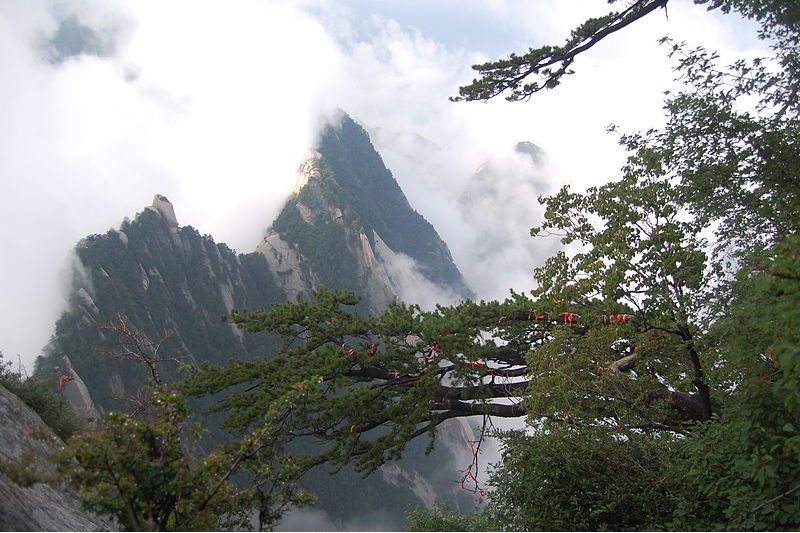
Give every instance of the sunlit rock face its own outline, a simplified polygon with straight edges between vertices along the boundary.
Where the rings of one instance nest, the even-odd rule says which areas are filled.
[[[412,208],[396,181],[373,146],[366,131],[343,112],[335,122],[323,128],[317,147],[299,167],[294,191],[258,246],[286,291],[293,295],[307,293],[309,285],[352,290],[362,295],[361,311],[377,313],[397,298],[416,304],[420,295],[444,303],[451,303],[473,296],[453,260],[448,248],[431,224]]]
[[[164,196],[160,195],[155,195],[151,208],[160,214],[169,230],[172,234],[177,235],[179,226],[172,203]]]

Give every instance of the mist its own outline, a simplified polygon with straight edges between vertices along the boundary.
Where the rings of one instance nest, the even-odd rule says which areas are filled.
[[[303,508],[290,511],[282,518],[275,530],[280,531],[403,531],[403,525],[394,520],[389,513],[379,510],[365,510],[364,513],[343,524],[339,524],[330,517],[328,513],[321,509],[315,508]]]
[[[72,247],[87,234],[104,232],[144,209],[156,193],[168,196],[182,225],[190,225],[241,252],[251,252],[293,188],[296,168],[312,145],[322,116],[339,107],[363,124],[415,209],[435,225],[469,283],[481,298],[502,298],[510,287],[524,292],[533,286],[532,269],[552,251],[554,243],[530,239],[528,231],[542,214],[535,197],[568,182],[582,188],[614,177],[625,156],[605,128],[612,121],[627,131],[659,125],[662,93],[671,83],[670,65],[654,40],[668,31],[678,38],[698,38],[729,55],[755,54],[760,43],[741,40],[730,20],[687,3],[670,6],[669,18],[654,16],[595,48],[561,87],[525,103],[452,104],[447,99],[474,76],[468,66],[547,39],[560,39],[592,9],[607,9],[605,2],[523,2],[514,0],[443,4],[309,0],[244,0],[231,5],[189,0],[168,3],[86,0],[33,0],[0,5],[0,96],[6,104],[0,124],[0,157],[3,162],[0,235],[6,248],[0,261],[0,350],[9,358],[21,357],[28,368],[47,341],[65,304],[63,275]],[[547,153],[547,165],[531,164],[513,151],[519,141],[531,141]],[[493,188],[479,190],[470,207],[463,200],[480,169],[492,167]]]
[[[87,234],[104,232],[143,209],[158,192],[173,201],[181,224],[192,225],[239,250],[251,251],[294,184],[295,170],[314,140],[318,124],[317,94],[338,64],[337,51],[321,25],[300,9],[280,2],[241,2],[220,12],[220,4],[208,2],[136,3],[83,2],[43,3],[5,4],[0,10],[0,71],[4,80],[0,96],[7,103],[0,126],[0,157],[4,162],[3,195],[6,200],[0,231],[7,249],[0,267],[0,297],[5,304],[0,319],[0,349],[8,356],[21,354],[27,366],[44,346],[64,305],[64,289],[59,275],[73,246]],[[75,34],[99,45],[87,48]],[[286,82],[276,84],[276,74]]]

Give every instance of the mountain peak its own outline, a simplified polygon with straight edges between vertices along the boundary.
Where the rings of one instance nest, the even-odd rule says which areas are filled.
[[[517,153],[529,156],[531,160],[534,164],[542,164],[546,162],[546,151],[539,146],[529,141],[521,141],[516,144],[515,149]]]
[[[156,194],[150,207],[161,215],[170,230],[176,233],[179,226],[172,203],[164,195]]]
[[[412,208],[396,180],[372,144],[367,131],[346,113],[340,111],[335,118],[323,126],[316,149],[299,168],[294,193],[272,225],[259,248],[289,293],[307,287],[292,277],[297,273],[304,272],[313,285],[353,290],[363,295],[365,307],[377,312],[396,296],[401,277],[399,271],[392,275],[392,267],[398,268],[399,254],[410,259],[408,271],[413,271],[429,283],[458,297],[468,297],[472,295],[453,261],[448,248],[431,224]]]

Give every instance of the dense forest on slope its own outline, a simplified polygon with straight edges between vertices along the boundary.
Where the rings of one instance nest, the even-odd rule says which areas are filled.
[[[403,192],[373,147],[365,130],[349,117],[345,115],[338,124],[326,128],[319,143],[319,151],[340,185],[339,194],[344,205],[351,205],[366,230],[375,230],[393,251],[404,253],[417,260],[427,277],[440,285],[459,288],[465,295],[470,294],[446,246],[430,223],[410,206]]]
[[[146,381],[146,370],[107,354],[115,349],[116,339],[96,326],[113,322],[120,314],[156,338],[167,334],[161,353],[181,356],[187,365],[209,360],[223,363],[230,358],[238,359],[265,355],[276,346],[268,337],[258,338],[240,336],[220,319],[234,307],[257,309],[283,299],[283,294],[272,279],[263,256],[253,253],[239,256],[223,244],[217,244],[208,236],[202,236],[192,227],[171,227],[163,214],[154,208],[147,208],[134,219],[103,235],[91,235],[77,245],[75,250],[81,266],[76,270],[70,308],[57,322],[55,334],[45,356],[37,360],[37,372],[55,376],[66,371],[61,355],[67,355],[80,375],[84,376],[95,402],[105,410],[122,407],[118,400]],[[165,365],[165,376],[176,376],[177,365]]]

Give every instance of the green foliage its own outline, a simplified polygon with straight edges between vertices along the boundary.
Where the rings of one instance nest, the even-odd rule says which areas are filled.
[[[269,443],[268,430],[247,436],[223,450],[193,458],[188,452],[199,431],[197,426],[187,427],[188,406],[182,396],[158,386],[153,393],[152,409],[148,418],[135,418],[116,412],[110,414],[101,428],[75,436],[57,458],[61,475],[80,492],[83,504],[93,512],[114,517],[125,530],[182,530],[251,529],[252,513],[257,512],[260,528],[271,527],[289,504],[301,505],[310,501],[308,495],[294,488],[295,473],[286,466],[281,472],[273,473],[262,452]],[[232,475],[244,468],[258,476],[272,476],[268,491],[261,489],[262,478],[247,488],[236,488]]]
[[[749,0],[697,0],[711,9],[732,10],[761,23],[760,36],[771,39],[774,56],[721,66],[715,53],[666,40],[685,89],[666,97],[667,122],[665,128],[620,137],[630,155],[620,180],[579,193],[565,188],[546,200],[546,220],[532,234],[557,233],[573,251],[558,253],[537,270],[539,308],[568,306],[591,324],[599,314],[629,310],[637,319],[623,328],[576,332],[556,329],[526,358],[534,378],[525,400],[530,428],[527,433],[506,433],[503,461],[492,475],[495,487],[484,515],[511,529],[616,529],[796,530],[800,524],[798,385],[800,306],[800,217],[797,105],[800,27],[796,2]],[[461,89],[461,99],[488,99],[507,91],[511,100],[526,98],[539,90],[556,86],[577,54],[666,2],[630,1],[627,10],[589,21],[574,31],[565,46],[533,49],[527,54],[475,67],[484,77]],[[692,424],[679,415],[690,412],[689,398],[701,399],[702,413]]]
[[[669,497],[673,483],[663,472],[664,458],[672,444],[669,440],[653,439],[650,435],[633,432],[621,432],[605,427],[588,427],[551,422],[532,435],[516,432],[507,433],[503,438],[506,447],[501,465],[494,473],[491,480],[496,488],[492,494],[488,506],[497,521],[512,530],[548,530],[552,531],[575,530],[595,531],[602,530],[649,530],[671,516],[674,507]]]
[[[687,215],[680,188],[666,178],[661,151],[647,149],[631,155],[622,179],[578,194],[565,187],[554,196],[542,200],[547,206],[543,226],[531,230],[533,235],[555,233],[562,236],[563,244],[580,244],[580,250],[568,258],[562,251],[535,271],[539,286],[533,293],[546,305],[566,305],[586,319],[630,309],[636,311],[636,327],[625,332],[629,352],[615,352],[610,348],[623,331],[596,331],[577,339],[572,336],[558,336],[530,360],[531,367],[543,375],[534,386],[548,389],[547,374],[558,377],[566,373],[576,382],[582,382],[591,369],[605,368],[624,355],[636,359],[639,378],[635,382],[604,379],[601,386],[595,383],[577,389],[574,394],[617,398],[623,386],[627,397],[639,399],[627,408],[616,407],[616,415],[641,410],[639,423],[646,423],[651,417],[643,407],[653,403],[654,395],[664,393],[663,382],[682,390],[680,382],[686,379],[694,386],[695,398],[703,419],[710,418],[712,409],[709,385],[703,374],[716,355],[702,350],[704,311],[714,279],[708,267],[704,240],[700,237],[703,225]],[[663,341],[653,342],[656,337],[664,337]]]
[[[413,510],[408,512],[408,522],[405,531],[495,531],[502,530],[499,524],[491,520],[488,514],[477,509],[465,514],[453,511],[447,503],[433,508],[417,507]]]
[[[60,455],[60,472],[80,493],[84,505],[93,512],[114,517],[125,530],[212,530],[217,528],[222,517],[227,524],[239,527],[247,523],[248,506],[226,478],[232,466],[225,455],[211,455],[193,462],[188,459],[184,450],[184,422],[188,413],[186,403],[178,396],[159,389],[154,394],[155,416],[151,420],[134,419],[118,412],[110,413],[103,427],[74,437],[67,448]]]
[[[306,469],[325,462],[339,468],[351,462],[356,470],[368,474],[386,461],[401,458],[407,442],[426,433],[433,440],[437,426],[451,417],[495,412],[501,416],[520,416],[519,406],[492,404],[494,397],[506,397],[527,384],[512,385],[487,379],[487,369],[475,360],[506,362],[506,368],[522,361],[526,346],[506,347],[475,342],[483,327],[506,315],[515,315],[526,302],[468,304],[424,313],[417,306],[393,305],[379,317],[361,318],[353,309],[359,299],[350,292],[318,290],[314,301],[278,304],[265,311],[232,314],[232,321],[249,332],[270,332],[280,335],[285,342],[274,359],[254,361],[232,361],[224,367],[205,366],[185,383],[184,390],[190,395],[217,394],[221,399],[213,409],[227,413],[227,427],[236,432],[257,430],[265,420],[280,419],[284,433],[274,443],[278,454]],[[294,457],[288,448],[279,448],[304,435],[322,444],[302,458]],[[504,321],[503,331],[511,332],[517,320]]]
[[[678,528],[690,525],[704,529],[741,529],[754,530],[797,529],[800,525],[800,460],[800,412],[798,408],[799,360],[800,286],[800,247],[796,235],[776,247],[773,253],[757,262],[755,268],[742,269],[733,290],[736,296],[728,315],[714,325],[711,332],[724,356],[724,366],[719,370],[733,392],[728,400],[724,416],[701,427],[685,444],[674,475],[690,487],[681,503],[675,524]]]

